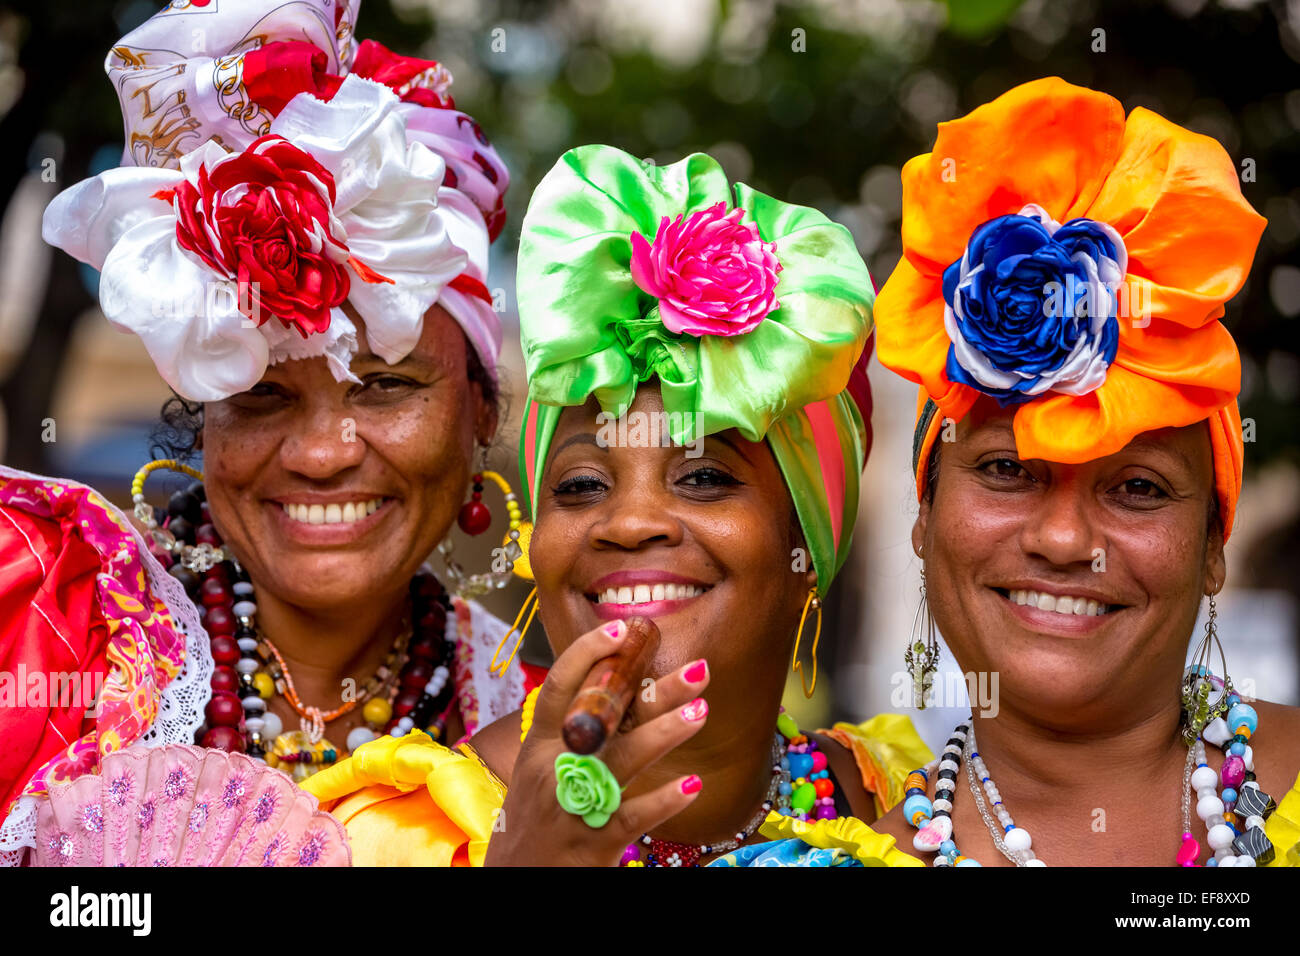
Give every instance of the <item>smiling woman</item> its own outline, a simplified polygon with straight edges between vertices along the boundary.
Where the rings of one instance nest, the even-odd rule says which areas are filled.
[[[819,604],[847,556],[869,436],[861,412],[870,407],[864,371],[870,330],[872,283],[847,231],[812,209],[785,204],[727,180],[717,162],[700,153],[660,169],[604,145],[568,151],[537,188],[521,233],[521,330],[530,383],[519,455],[536,523],[529,548],[539,611],[557,662],[521,712],[482,729],[458,755],[427,741],[366,749],[307,784],[336,813],[368,800],[374,812],[351,817],[350,832],[393,844],[396,830],[421,834],[413,858],[504,865],[854,865],[903,856],[865,825],[900,799],[908,763],[930,757],[906,718],[886,714],[850,731],[802,733],[779,703],[803,624],[820,620]],[[594,697],[606,719],[598,733],[573,734],[586,705]],[[815,661],[819,625],[801,655]],[[398,800],[384,782],[416,786]]]
[[[1241,371],[1235,345],[1218,319],[1245,279],[1263,224],[1242,196],[1231,160],[1218,144],[1140,108],[1128,114],[1109,96],[1050,79],[1019,86],[969,116],[941,126],[933,153],[914,158],[904,170],[904,257],[880,294],[877,306],[881,363],[921,385],[913,455],[920,511],[911,538],[924,567],[928,606],[963,672],[998,675],[1000,701],[956,727],[940,761],[909,776],[905,803],[877,823],[875,829],[905,841],[935,865],[1300,865],[1300,708],[1244,699],[1220,667],[1215,599],[1227,576],[1225,552],[1242,477],[1243,440],[1236,398]],[[1188,648],[1201,602],[1209,596],[1209,626],[1187,669]],[[1079,296],[1060,297],[1077,272]],[[956,180],[942,178],[941,168],[956,163]],[[1151,304],[1149,313],[1125,308],[1136,301]]]
[[[415,730],[455,740],[518,708],[532,680],[517,663],[493,679],[487,661],[506,628],[470,599],[510,572],[456,577],[452,595],[424,564],[457,521],[469,534],[485,531],[475,459],[497,431],[496,366],[502,331],[485,284],[489,243],[501,231],[507,171],[474,120],[454,108],[448,72],[435,61],[407,58],[353,37],[358,1],[309,0],[287,5],[267,1],[222,6],[168,5],[115,45],[106,63],[123,108],[127,139],[122,165],[59,193],[45,212],[44,238],[100,271],[100,303],[111,324],[139,336],[177,398],[166,417],[202,453],[206,474],[155,512],[143,487],[153,469],[187,467],[173,460],[150,463],[135,477],[135,515],[147,528],[151,550],[195,601],[209,644],[198,656],[160,622],[152,636],[159,664],[122,678],[141,715],[99,732],[72,722],[76,772],[96,770],[98,753],[136,743],[194,742],[267,760],[300,780],[370,739]],[[2,794],[37,798],[71,771],[51,738]],[[81,667],[102,674],[104,641],[84,641],[94,651]],[[182,130],[157,103],[185,104]],[[172,679],[186,691],[179,704],[163,688]],[[165,714],[190,717],[162,731]]]

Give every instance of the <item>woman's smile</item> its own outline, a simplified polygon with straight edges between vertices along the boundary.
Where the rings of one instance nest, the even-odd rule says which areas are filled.
[[[274,533],[284,538],[287,544],[309,547],[336,547],[350,545],[376,532],[380,525],[400,507],[401,499],[393,496],[369,493],[331,493],[327,495],[306,492],[269,498],[263,503]]]
[[[658,619],[678,612],[708,592],[713,586],[705,582],[660,570],[645,569],[614,572],[601,577],[584,590],[584,597],[593,604],[596,616],[603,620],[614,620],[636,615]]]

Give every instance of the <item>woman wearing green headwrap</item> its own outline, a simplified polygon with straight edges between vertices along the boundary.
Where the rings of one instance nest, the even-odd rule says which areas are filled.
[[[604,145],[567,152],[537,188],[522,228],[518,284],[529,397],[521,439],[521,469],[535,522],[527,557],[537,584],[537,607],[558,660],[522,712],[483,729],[462,749],[493,782],[478,816],[445,780],[447,768],[464,774],[466,761],[449,764],[437,745],[375,742],[370,780],[399,780],[412,752],[437,755],[409,776],[466,833],[467,859],[491,864],[692,865],[873,863],[904,856],[865,825],[900,800],[905,772],[931,756],[904,717],[885,715],[858,727],[804,735],[779,706],[798,631],[820,629],[819,603],[847,557],[868,441],[862,410],[870,400],[863,369],[871,328],[872,282],[847,230],[812,209],[785,204],[727,179],[716,161],[700,153],[661,168]],[[616,731],[591,758],[567,753],[560,724],[595,665],[616,652],[634,616],[653,619],[662,638]],[[356,781],[317,793],[327,802]]]

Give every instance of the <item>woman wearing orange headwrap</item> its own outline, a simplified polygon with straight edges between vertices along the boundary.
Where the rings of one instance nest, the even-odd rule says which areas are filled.
[[[1264,223],[1242,196],[1232,161],[1219,144],[1139,107],[1127,116],[1114,98],[1052,78],[1026,84],[941,127],[933,150],[903,168],[903,258],[876,301],[880,362],[920,385],[914,459],[920,512],[912,532],[915,551],[924,561],[929,609],[963,671],[998,673],[1000,699],[956,729],[939,763],[910,777],[908,799],[878,824],[936,865],[1300,865],[1300,709],[1242,699],[1226,673],[1210,673],[1216,595],[1227,577],[1223,546],[1231,531],[1242,471],[1238,352],[1219,319],[1246,277]],[[1210,630],[1185,674],[1187,646],[1203,596],[1210,595]]]

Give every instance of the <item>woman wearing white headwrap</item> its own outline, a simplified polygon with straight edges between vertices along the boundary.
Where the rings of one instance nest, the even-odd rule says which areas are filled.
[[[449,73],[436,62],[396,56],[376,43],[352,41],[358,0],[230,0],[202,7],[177,0],[117,43],[105,63],[126,119],[123,165],[64,190],[45,212],[45,239],[100,271],[100,305],[113,326],[138,335],[173,392],[171,422],[189,426],[192,449],[202,450],[206,474],[156,514],[141,494],[148,468],[136,476],[136,516],[151,528],[151,550],[200,604],[215,666],[196,742],[263,757],[300,777],[383,732],[425,729],[453,740],[517,708],[538,677],[517,665],[501,679],[488,677],[488,660],[506,628],[467,598],[509,577],[513,540],[494,573],[466,577],[452,563],[454,598],[423,564],[457,519],[469,534],[487,530],[483,483],[472,462],[497,429],[496,364],[502,332],[485,283],[488,247],[502,226],[507,171],[473,120],[453,107]],[[512,537],[517,539],[518,509],[509,495]]]

